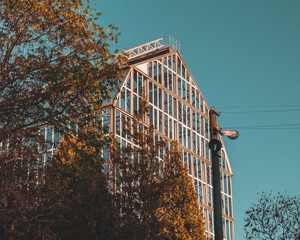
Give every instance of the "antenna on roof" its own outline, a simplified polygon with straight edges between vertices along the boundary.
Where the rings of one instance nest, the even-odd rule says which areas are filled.
[[[174,50],[178,50],[176,51],[180,52],[180,42],[173,37],[174,36],[169,35],[169,43],[168,45]]]

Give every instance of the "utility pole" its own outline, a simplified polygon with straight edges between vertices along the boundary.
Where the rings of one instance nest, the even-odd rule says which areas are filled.
[[[223,228],[222,217],[221,196],[220,177],[219,156],[219,152],[222,146],[222,144],[218,138],[218,135],[220,131],[216,118],[216,116],[220,115],[217,113],[213,107],[212,107],[210,111],[209,110],[210,124],[210,135],[211,133],[209,147],[211,149],[212,157],[212,164],[213,186],[213,194],[214,216],[214,224],[215,240],[223,240]]]

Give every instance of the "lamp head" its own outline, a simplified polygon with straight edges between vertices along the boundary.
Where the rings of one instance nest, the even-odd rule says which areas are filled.
[[[237,139],[239,136],[239,132],[235,130],[232,130],[228,131],[224,131],[220,132],[222,136],[226,136],[230,139]]]

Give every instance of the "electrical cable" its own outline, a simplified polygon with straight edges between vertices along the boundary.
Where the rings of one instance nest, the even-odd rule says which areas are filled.
[[[228,113],[233,114],[237,114],[252,113],[265,113],[278,112],[276,113],[281,112],[299,112],[300,110],[300,109],[282,109],[278,110],[264,110],[248,111],[242,111],[226,112],[221,112],[223,115],[223,113],[228,114]]]
[[[275,108],[290,107],[300,107],[300,105],[267,105],[263,106],[259,105],[261,106],[223,106],[215,107],[216,109],[219,108],[217,109],[228,108]]]
[[[270,128],[283,127],[287,127],[300,126],[300,124],[296,123],[297,124],[286,124],[270,125],[265,125],[249,126],[244,126],[228,127],[222,127],[222,129],[228,129],[241,128],[239,129],[244,128],[259,128],[257,129],[264,128]]]
[[[249,127],[251,128],[243,127],[236,127],[235,129],[250,130],[300,130],[300,128],[290,128],[292,127],[286,128],[279,128],[281,127],[277,128],[271,127],[259,128],[255,128]],[[223,127],[222,129],[224,129]]]

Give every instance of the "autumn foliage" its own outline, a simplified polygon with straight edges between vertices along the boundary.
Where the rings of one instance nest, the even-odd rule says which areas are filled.
[[[196,199],[196,195],[194,190],[186,167],[182,165],[181,154],[178,145],[174,140],[168,147],[166,142],[162,141],[155,143],[153,126],[147,127],[142,120],[146,107],[140,107],[139,117],[134,119],[129,123],[124,121],[125,129],[123,129],[133,144],[121,147],[117,141],[114,141],[110,148],[111,158],[111,165],[113,169],[111,172],[111,182],[114,193],[114,201],[121,218],[120,233],[119,239],[195,239],[205,239],[204,235],[203,216]],[[165,149],[164,156],[159,155]],[[159,156],[163,158],[163,161],[159,161]]]
[[[120,54],[116,55],[109,52],[109,41],[117,41],[116,27],[110,25],[105,29],[98,24],[98,14],[80,0],[1,0],[0,9],[0,140],[1,148],[0,154],[0,239],[54,239],[133,239],[204,239],[203,216],[196,200],[194,190],[186,168],[182,165],[180,152],[177,143],[167,144],[163,141],[154,144],[153,127],[145,125],[139,117],[127,124],[126,134],[131,138],[132,145],[120,148],[116,139],[104,131],[100,120],[103,107],[109,100],[122,75],[121,67],[126,59]],[[53,126],[55,132],[60,134],[60,143],[55,156],[42,168],[39,164],[39,158],[50,142],[39,131],[46,126]],[[103,158],[103,151],[108,145],[110,152],[110,161]],[[163,161],[158,161],[158,154],[164,148]],[[110,166],[108,179],[103,170],[104,166]],[[140,106],[141,114],[146,114],[146,105]]]

